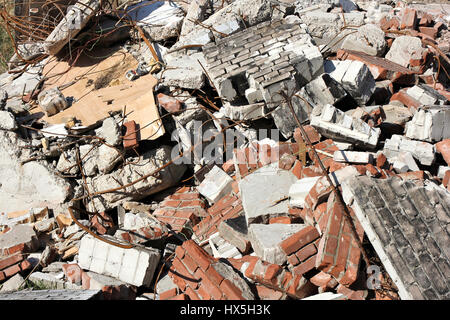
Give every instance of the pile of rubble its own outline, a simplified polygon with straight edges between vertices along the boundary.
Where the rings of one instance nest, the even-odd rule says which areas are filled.
[[[117,6],[95,0],[78,0],[44,39],[18,43],[8,71],[0,76],[0,299],[39,299],[39,290],[49,298],[74,299],[227,300],[331,300],[450,299],[450,255],[450,81],[449,4],[408,4],[402,1],[376,1],[324,0],[310,1],[266,0],[127,1]]]

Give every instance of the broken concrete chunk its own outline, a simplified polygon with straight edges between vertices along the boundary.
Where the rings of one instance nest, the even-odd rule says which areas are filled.
[[[104,139],[106,143],[110,145],[115,146],[119,145],[121,141],[121,133],[119,125],[113,117],[109,117],[104,120],[101,127],[100,128],[96,130],[96,134],[100,137]]]
[[[450,121],[450,107],[442,106],[432,106],[428,107],[423,107],[415,111],[415,113],[411,121],[407,122],[405,128],[405,136],[411,139],[413,139],[431,142],[435,142],[450,138],[450,127],[447,125]]]
[[[27,224],[21,224],[19,225],[11,226],[10,230],[5,233],[0,234],[0,255],[8,255],[18,251],[21,252],[33,252],[38,247],[38,243],[36,234],[31,225]],[[22,249],[17,249],[22,247]]]
[[[335,139],[338,141],[351,142],[361,147],[374,148],[377,146],[381,130],[378,128],[372,128],[366,123],[359,119],[356,119],[346,115],[345,113],[331,105],[322,106],[318,105],[313,110],[311,117],[311,125],[317,129],[323,136]]]
[[[288,211],[288,201],[283,199],[288,199],[289,191],[292,184],[299,179],[289,171],[278,169],[277,163],[276,166],[270,165],[261,168],[243,178],[239,183],[239,187],[247,224],[258,223],[265,221],[271,216],[275,216],[286,215]],[[261,185],[265,187],[265,192],[260,192]]]
[[[217,166],[214,166],[205,176],[204,180],[202,182],[198,187],[198,191],[212,204],[227,194],[231,193],[232,187],[233,179],[221,169]]]
[[[265,261],[275,264],[281,265],[288,260],[285,252],[280,248],[280,243],[306,226],[302,224],[271,224],[267,225],[263,224],[250,224],[248,231],[249,237],[254,251],[258,257]]]
[[[310,191],[314,186],[318,179],[320,179],[320,175],[316,177],[309,177],[301,179],[297,181],[290,187],[289,192],[289,202],[290,206],[303,208],[305,201],[306,196],[308,195]]]
[[[394,40],[390,49],[386,55],[385,58],[406,67],[417,65],[417,61],[423,60],[423,55],[426,49],[422,47],[422,43],[420,39],[421,38],[409,36],[399,36]]]
[[[363,63],[359,61],[331,61],[327,60],[324,64],[325,72],[329,74],[335,80],[342,85],[347,92],[360,104],[364,105],[370,98],[375,90],[375,81],[368,67]]]
[[[409,152],[400,152],[398,155],[393,158],[390,159],[390,161],[393,165],[394,170],[398,173],[402,173],[410,171],[419,171],[419,168],[416,163],[411,153]]]
[[[18,127],[14,115],[7,111],[0,111],[0,129],[3,130],[16,130]]]
[[[98,167],[97,166],[98,150],[94,145],[90,144],[86,144],[79,147],[80,154],[80,159],[82,163],[82,168],[86,176],[94,176],[97,172]]]
[[[71,6],[66,15],[46,39],[44,45],[45,52],[50,55],[54,55],[60,51],[63,47],[79,33],[99,9],[101,4],[100,0],[80,0],[75,5]]]
[[[137,247],[129,249],[125,249],[108,244],[89,235],[82,238],[79,250],[79,263],[80,267],[97,273],[112,277],[133,285],[140,286],[144,285],[149,286],[151,282],[158,263],[160,258],[160,252],[152,248],[141,248]]]
[[[238,248],[240,252],[245,254],[249,251],[250,247],[250,243],[248,239],[248,235],[247,224],[244,216],[239,216],[239,217],[226,220],[221,222],[218,227],[218,230],[221,237]]]
[[[416,100],[423,105],[439,105],[448,104],[448,99],[435,90],[429,86],[421,84],[419,84],[407,89],[406,92],[409,96]]]
[[[76,150],[75,149],[71,149],[62,153],[61,154],[57,164],[56,169],[60,172],[67,175],[69,174],[73,175],[78,173],[79,171],[79,167],[77,164],[76,154]]]
[[[218,232],[211,235],[208,240],[214,257],[217,258],[233,258],[237,259],[242,257],[242,255],[235,246],[225,240],[220,236]]]
[[[105,193],[94,199],[97,209],[103,211],[113,208],[119,204],[128,201],[139,200],[145,197],[170,187],[177,183],[184,173],[186,169],[185,164],[171,164],[156,174],[145,179],[142,179],[143,176],[153,172],[157,169],[171,160],[171,148],[167,146],[163,146],[159,148],[145,152],[138,161],[128,164],[124,167],[110,173],[93,177],[89,184],[96,190],[107,190],[113,188],[120,187],[134,181],[141,179],[140,181],[123,189],[123,193]]]
[[[40,106],[46,114],[48,116],[52,116],[65,109],[69,106],[67,101],[64,96],[58,88],[54,88],[41,92],[38,96],[38,101]]]
[[[184,17],[184,12],[176,3],[172,2],[172,3],[165,1],[142,1],[137,4],[127,7],[126,16],[132,20],[145,31],[149,38],[155,41],[167,40],[167,39],[178,36]]]
[[[336,151],[333,156],[333,160],[339,162],[345,162],[350,163],[363,164],[372,163],[373,161],[373,155],[367,152],[347,151]]]
[[[386,140],[383,152],[388,158],[396,157],[402,151],[406,152],[410,152],[413,156],[416,159],[423,165],[430,166],[434,162],[435,158],[434,146],[430,143],[412,140],[402,136],[398,135],[393,135],[391,138]]]
[[[100,172],[105,174],[111,172],[111,171],[121,160],[122,159],[121,154],[116,148],[113,148],[104,144],[102,144],[97,150],[95,154],[99,155],[98,156],[96,160],[96,164],[99,172]]]
[[[12,292],[20,290],[22,286],[23,283],[24,285],[24,278],[19,274],[17,274],[2,284],[0,291],[1,292]]]
[[[360,27],[359,26],[357,33],[353,33],[347,36],[341,45],[341,49],[345,49],[363,52],[370,55],[375,56],[382,56],[384,53],[387,45],[385,39],[385,33],[381,28],[374,24],[366,24]]]
[[[172,58],[166,55],[167,65],[161,76],[162,83],[165,85],[189,89],[200,89],[203,85],[205,81],[205,75],[200,64],[201,62],[204,67],[205,63],[202,53],[194,53],[196,54],[177,56]]]

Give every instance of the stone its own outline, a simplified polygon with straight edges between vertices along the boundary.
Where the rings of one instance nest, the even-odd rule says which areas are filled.
[[[97,154],[97,149],[94,145],[90,144],[86,144],[79,147],[80,157],[80,159],[82,163],[82,167],[84,175],[89,176],[94,176],[97,172],[98,171],[97,162],[98,155]]]
[[[368,102],[375,90],[375,81],[368,67],[364,63],[355,60],[353,61],[349,60],[345,61],[333,61],[329,60],[324,63],[325,72],[329,74],[332,78],[342,85],[345,90],[360,104],[363,105]]]
[[[110,145],[115,146],[119,145],[121,141],[121,131],[119,126],[116,120],[112,117],[108,117],[103,121],[102,126],[98,129],[96,131],[96,135],[100,137],[101,138],[105,139],[105,142]]]
[[[392,135],[391,139],[386,139],[384,147],[383,152],[388,159],[395,157],[401,152],[410,152],[415,159],[417,159],[422,165],[431,166],[435,160],[434,146],[430,143],[412,140],[402,136],[398,135]]]
[[[365,164],[372,163],[373,161],[373,155],[367,152],[349,151],[336,151],[333,156],[333,160],[339,162],[343,162],[361,164]]]
[[[205,66],[204,56],[200,53],[194,53],[196,54],[177,56],[171,57],[167,54],[166,57],[167,65],[165,70],[161,77],[162,82],[164,85],[189,89],[199,89],[205,84],[205,76],[200,64],[200,63]]]
[[[431,106],[429,107],[423,107],[416,110],[411,121],[407,122],[405,128],[405,136],[411,139],[420,140],[430,142],[436,142],[450,138],[450,129],[447,124],[450,119],[450,108],[443,106]]]
[[[158,263],[160,258],[160,252],[154,248],[137,247],[126,249],[111,245],[95,238],[87,234],[81,241],[78,258],[80,267],[97,273],[105,275],[136,286],[140,286],[144,285],[149,286],[152,280]]]
[[[33,252],[38,247],[38,243],[36,234],[31,225],[27,224],[19,224],[11,227],[6,233],[0,234],[0,255],[6,255],[11,254],[18,251],[21,252]]]
[[[20,274],[16,274],[8,280],[1,285],[1,287],[0,292],[4,293],[5,292],[11,292],[18,291],[20,290],[23,283],[24,283],[24,279]]]
[[[118,163],[122,160],[121,153],[115,148],[103,144],[97,149],[96,156],[97,154],[96,163],[98,171],[104,174],[110,173]]]
[[[76,154],[76,150],[75,149],[71,149],[62,153],[61,154],[57,163],[56,169],[60,172],[66,175],[74,175],[78,173],[79,171],[79,167],[77,164]]]
[[[232,191],[232,186],[233,180],[230,176],[217,166],[215,166],[205,175],[204,179],[198,187],[197,190],[212,204],[224,196]]]
[[[65,45],[79,33],[100,8],[100,1],[96,0],[83,0],[78,2],[68,10],[64,19],[57,25],[46,39],[44,43],[44,49],[46,54],[54,55],[60,51]]]
[[[276,223],[267,225],[263,224],[251,224],[248,228],[248,235],[254,251],[257,256],[263,260],[271,263],[281,265],[287,261],[287,257],[285,253],[280,247],[280,243],[305,227],[303,224],[280,224]]]
[[[286,215],[288,211],[288,201],[282,199],[287,199],[291,185],[299,179],[289,171],[278,169],[277,163],[276,166],[270,165],[261,168],[246,176],[239,181],[239,188],[241,195],[242,203],[246,218],[247,224],[258,223],[268,220],[269,216],[275,216]],[[265,191],[262,193],[260,187],[264,185]]]
[[[41,92],[38,96],[38,101],[39,105],[46,114],[47,116],[51,116],[56,114],[61,111],[62,111],[70,106],[61,91],[57,88],[52,88]]]
[[[171,147],[163,145],[157,149],[147,151],[143,153],[139,159],[130,159],[127,165],[108,174],[98,175],[87,182],[94,189],[100,191],[118,187],[129,184],[131,182],[139,179],[145,175],[150,174],[171,160]],[[186,169],[185,164],[172,164],[157,173],[154,177],[149,177],[124,189],[121,193],[108,193],[102,194],[94,199],[96,207],[98,211],[105,211],[113,208],[119,204],[128,201],[136,201],[168,188],[177,183],[184,173]]]
[[[290,187],[289,192],[289,203],[291,207],[296,207],[303,208],[305,201],[306,196],[307,196],[316,183],[320,176],[315,177],[309,177],[301,179],[297,181]]]
[[[16,130],[18,127],[14,115],[7,111],[0,111],[0,129],[3,130]]]
[[[407,36],[399,36],[394,40],[390,49],[386,54],[385,58],[389,60],[399,64],[405,67],[408,67],[413,64],[414,66],[414,61],[422,59],[425,50],[422,46],[421,40],[417,37]]]
[[[333,139],[337,141],[354,143],[355,145],[372,149],[377,146],[381,130],[378,128],[373,128],[361,120],[349,116],[340,110],[331,105],[317,105],[313,110],[311,114],[311,120],[310,124],[320,132],[324,136]]]
[[[383,56],[387,46],[385,39],[385,33],[381,28],[374,24],[366,24],[360,27],[359,27],[357,32],[349,35],[345,38],[341,46],[341,49],[355,50],[361,52],[374,56]]]

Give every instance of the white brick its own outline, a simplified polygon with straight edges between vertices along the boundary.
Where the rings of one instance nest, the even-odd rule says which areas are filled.
[[[309,192],[313,188],[320,176],[316,177],[310,177],[301,179],[297,181],[290,187],[289,191],[289,195],[290,201],[289,199],[290,206],[303,208],[305,199]]]
[[[225,172],[217,166],[215,166],[206,174],[204,179],[197,189],[211,204],[215,202],[227,194],[231,192],[232,188],[233,179]]]
[[[341,162],[356,163],[363,164],[372,163],[373,159],[373,158],[372,154],[366,152],[348,151],[336,151],[334,154],[333,159],[334,161]]]

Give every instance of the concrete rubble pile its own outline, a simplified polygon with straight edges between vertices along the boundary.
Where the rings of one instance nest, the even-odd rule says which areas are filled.
[[[11,71],[0,75],[0,299],[39,299],[39,291],[67,299],[182,300],[421,300],[450,298],[450,83],[450,4],[411,4],[404,1],[365,1],[335,0],[295,1],[249,0],[136,1],[110,8],[98,0],[80,0],[41,42],[20,44],[9,65]],[[67,60],[66,54],[84,43],[98,51],[102,59]],[[89,36],[100,27],[109,31],[94,44]],[[52,65],[61,77],[48,76]],[[69,20],[80,22],[68,27]],[[85,71],[93,67],[101,71]],[[233,138],[225,137],[232,130]]]

